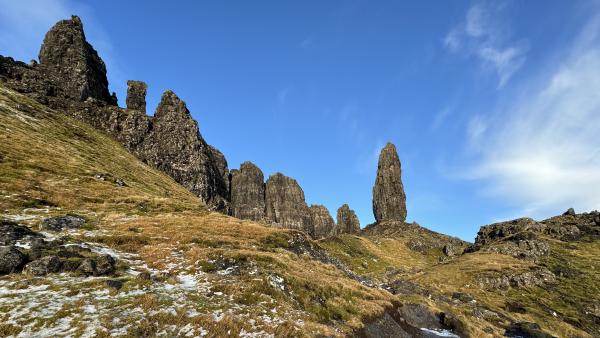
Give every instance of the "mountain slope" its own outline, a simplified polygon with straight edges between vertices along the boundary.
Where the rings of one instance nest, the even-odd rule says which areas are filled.
[[[302,233],[269,227],[209,212],[199,200],[167,176],[141,163],[114,140],[81,122],[49,109],[19,94],[0,86],[0,207],[3,218],[26,225],[37,232],[47,217],[74,214],[86,218],[84,227],[57,232],[45,231],[46,240],[59,240],[117,257],[118,272],[113,276],[89,277],[68,273],[54,274],[38,277],[23,273],[15,273],[0,277],[0,336],[13,335],[27,336],[102,335],[154,336],[195,335],[222,336],[229,332],[233,335],[284,336],[345,335],[361,328],[365,320],[379,316],[397,300],[394,296],[380,289],[365,286],[332,265],[322,263],[313,257],[321,253],[320,249]],[[31,255],[31,243],[21,241],[19,250]],[[121,289],[114,288],[114,282],[122,283]]]

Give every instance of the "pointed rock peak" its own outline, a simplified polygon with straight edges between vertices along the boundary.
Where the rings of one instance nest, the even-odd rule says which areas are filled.
[[[343,204],[337,211],[337,227],[335,232],[338,234],[345,233],[360,233],[360,223],[354,211],[347,204]]]
[[[317,239],[326,237],[332,235],[335,227],[335,223],[328,210],[325,206],[321,205],[311,205],[309,208],[310,212],[312,229],[311,234],[313,238]]]
[[[60,89],[66,97],[81,101],[91,98],[102,100],[108,103],[114,104],[114,99],[109,93],[105,65],[95,49],[86,41],[82,23],[79,17],[73,15],[70,20],[63,20],[54,25],[47,33],[42,44],[39,55],[40,65],[47,70],[49,79]]]
[[[263,174],[259,167],[250,161],[244,161],[240,166],[240,171],[243,172],[253,172],[260,173],[261,176],[263,176]]]
[[[169,118],[169,119],[176,118],[192,119],[191,113],[189,111],[184,101],[179,98],[173,91],[167,90],[162,94],[160,103],[157,108],[154,116],[158,119]]]
[[[373,212],[377,223],[384,221],[395,221],[404,222],[407,214],[406,207],[406,198],[401,178],[401,167],[400,160],[395,147],[392,143],[387,143],[380,153],[376,180],[373,189]]]
[[[248,219],[256,221],[265,221],[265,190],[264,177],[262,171],[255,165],[251,162],[247,161],[242,163],[239,170],[232,170],[231,175],[231,206],[232,216],[242,219]]]
[[[286,176],[280,173],[275,173],[268,178],[265,187],[265,215],[267,219],[277,225],[288,228],[297,229],[310,232],[310,213],[308,207],[305,202],[305,197],[303,191],[295,179]]]

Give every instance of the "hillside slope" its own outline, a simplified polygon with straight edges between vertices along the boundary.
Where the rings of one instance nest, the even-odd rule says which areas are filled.
[[[4,226],[14,227],[10,221],[29,226],[34,231],[40,230],[44,219],[53,216],[76,215],[85,218],[85,224],[79,228],[53,232],[46,229],[42,233],[46,239],[89,248],[94,252],[108,253],[117,258],[117,272],[108,276],[86,276],[76,273],[49,274],[44,277],[18,272],[0,277],[0,336],[122,335],[131,336],[222,335],[285,336],[345,335],[361,328],[365,320],[380,315],[396,301],[394,296],[380,289],[365,286],[335,267],[312,259],[321,252],[303,233],[272,228],[206,211],[198,199],[167,176],[141,163],[115,141],[83,123],[47,108],[21,95],[0,86],[0,207]],[[25,254],[33,255],[32,243],[26,238],[16,245]]]

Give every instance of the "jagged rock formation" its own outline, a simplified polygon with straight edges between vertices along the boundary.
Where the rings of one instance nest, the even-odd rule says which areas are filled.
[[[138,156],[147,163],[167,173],[178,182],[212,206],[217,210],[226,210],[228,206],[228,188],[223,175],[227,172],[227,164],[223,156],[216,157],[213,149],[204,140],[199,133],[197,123],[192,117],[184,102],[171,91],[166,91],[162,96],[161,101],[152,120],[152,127],[137,151]]]
[[[40,66],[46,70],[55,86],[62,88],[64,95],[78,101],[82,101],[91,98],[113,103],[115,100],[109,95],[105,64],[96,51],[86,40],[81,20],[77,16],[73,16],[71,20],[61,20],[46,35],[39,54]]]
[[[230,194],[231,196],[231,212],[232,216],[242,219],[261,221],[265,221],[265,190],[264,177],[262,171],[255,165],[251,162],[247,161],[242,163],[239,170],[231,170]]]
[[[311,205],[309,209],[310,210],[311,224],[311,228],[309,232],[314,239],[323,238],[332,235],[335,229],[335,223],[328,210],[325,206],[321,205]]]
[[[309,207],[306,205],[303,191],[295,179],[286,176],[280,173],[277,173],[270,176],[266,183],[265,196],[265,214],[267,219],[275,225],[287,228],[296,229],[305,231],[309,230],[311,221]]]
[[[376,222],[389,221],[393,221],[404,222],[407,214],[406,207],[406,199],[401,178],[401,168],[400,161],[395,146],[389,142],[382,150],[379,157],[378,167],[376,180],[373,189],[373,211]]]
[[[360,232],[360,224],[358,218],[353,210],[349,208],[348,204],[343,204],[337,211],[337,226],[335,232],[336,234],[347,233],[353,233],[355,234]]]
[[[127,83],[128,87],[127,91],[126,104],[127,109],[136,110],[141,112],[146,113],[146,104],[147,84],[142,81],[129,80]]]
[[[86,41],[81,20],[74,15],[70,20],[61,20],[47,33],[39,55],[40,65],[34,62],[30,65],[0,56],[0,81],[10,88],[27,95],[51,108],[62,111],[91,125],[113,136],[141,160],[165,172],[202,199],[210,209],[227,213],[229,201],[229,173],[226,160],[222,153],[206,143],[185,104],[171,91],[165,92],[154,118],[146,115],[146,84],[139,81],[128,81],[127,109],[116,107],[116,97],[109,95],[105,64],[92,46]]]

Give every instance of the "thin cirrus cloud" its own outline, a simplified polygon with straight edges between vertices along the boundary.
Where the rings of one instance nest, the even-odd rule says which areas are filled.
[[[524,88],[529,88],[520,99],[491,115],[485,116],[479,115],[472,119],[467,130],[471,152],[477,157],[476,163],[468,172],[468,178],[484,180],[487,184],[487,192],[519,205],[524,213],[535,217],[547,216],[569,207],[574,207],[582,211],[600,208],[600,122],[600,52],[600,12],[587,23],[565,56],[552,66],[550,72],[534,83],[527,83]]]
[[[498,77],[498,88],[502,88],[510,79],[525,63],[527,50],[525,42],[506,41],[505,30],[498,23],[497,18],[501,16],[502,6],[476,3],[467,10],[464,20],[448,32],[444,39],[444,45],[450,52],[476,58],[485,70],[492,70]]]

